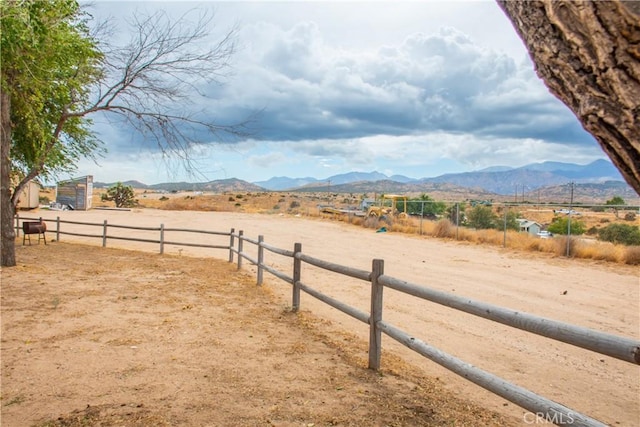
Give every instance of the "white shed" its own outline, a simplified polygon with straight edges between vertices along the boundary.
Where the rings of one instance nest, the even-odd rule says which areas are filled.
[[[39,195],[41,187],[37,182],[33,181],[29,181],[22,191],[18,199],[17,208],[20,209],[33,209],[39,207]]]

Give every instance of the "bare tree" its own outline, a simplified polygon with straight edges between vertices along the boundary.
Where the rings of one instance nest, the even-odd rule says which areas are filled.
[[[579,119],[586,130],[592,134],[629,184],[640,194],[640,2],[619,0],[605,1],[584,1],[550,0],[520,1],[497,0],[524,42],[535,65],[537,73],[544,81],[552,93],[565,103]]]
[[[213,44],[209,37],[214,15],[200,10],[193,10],[174,20],[162,10],[149,15],[138,14],[129,21],[132,36],[125,46],[111,45],[112,36],[105,32],[107,26],[101,25],[92,37],[102,54],[98,68],[94,64],[79,64],[75,67],[80,73],[85,67],[88,84],[68,84],[64,102],[56,103],[57,109],[46,118],[53,131],[35,146],[22,139],[22,145],[14,144],[16,135],[12,136],[11,124],[7,122],[10,112],[2,115],[2,176],[9,176],[10,151],[22,148],[30,154],[22,165],[21,179],[11,192],[6,181],[2,184],[2,266],[15,266],[13,218],[19,194],[28,181],[57,167],[69,152],[68,139],[64,139],[65,129],[80,130],[76,135],[74,156],[65,158],[72,161],[80,157],[90,157],[98,146],[92,131],[87,132],[87,116],[100,112],[113,114],[148,139],[156,143],[163,154],[180,158],[187,169],[194,173],[190,152],[195,144],[249,136],[250,118],[238,123],[218,123],[214,112],[195,111],[192,97],[207,95],[199,89],[209,84],[219,84],[230,68],[230,60],[236,49],[237,28],[233,27]],[[3,107],[10,108],[8,94],[2,90]],[[21,88],[14,88],[14,93],[19,93]],[[58,162],[52,166],[52,157]]]
[[[205,46],[212,20],[207,14],[200,15],[194,23],[184,17],[176,21],[171,21],[162,10],[149,16],[136,15],[131,22],[133,36],[127,46],[114,48],[108,45],[104,50],[106,55],[105,68],[106,78],[100,82],[95,101],[82,114],[104,111],[117,114],[136,129],[154,140],[163,152],[183,156],[186,161],[191,144],[202,142],[199,136],[206,134],[208,138],[248,136],[247,122],[223,125],[210,118],[215,112],[187,112],[193,95],[202,95],[199,85],[203,83],[218,83],[230,68],[229,61],[236,49],[235,38],[238,29],[234,28],[212,46]]]

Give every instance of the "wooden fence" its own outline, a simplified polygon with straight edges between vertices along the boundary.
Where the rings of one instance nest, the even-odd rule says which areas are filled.
[[[68,235],[101,238],[103,247],[107,244],[108,238],[158,244],[162,253],[166,244],[229,250],[229,262],[233,262],[236,255],[238,269],[242,269],[243,259],[257,267],[257,285],[262,285],[264,270],[292,286],[292,307],[295,312],[300,309],[300,291],[304,292],[369,326],[369,368],[375,370],[380,369],[382,333],[447,369],[554,424],[577,426],[606,426],[603,423],[489,373],[424,342],[393,325],[383,320],[383,295],[385,287],[505,325],[592,351],[640,366],[640,341],[610,334],[525,313],[443,292],[388,276],[384,274],[384,260],[373,259],[371,271],[352,268],[318,259],[302,253],[302,243],[295,243],[292,251],[265,244],[263,236],[253,239],[244,236],[243,231],[218,232],[188,229],[174,229],[161,227],[137,227],[99,223],[64,221],[59,218],[44,221],[55,222],[56,240],[60,240],[60,235]],[[301,281],[302,262],[325,270],[369,282],[371,291],[370,312],[360,310],[322,293]],[[210,245],[185,242],[165,241],[166,232],[200,233],[228,237],[229,245]],[[293,259],[293,268],[290,276],[267,265],[264,260],[265,251]],[[128,237],[116,237],[108,235],[109,227],[159,232],[159,239],[147,239]],[[65,223],[101,227],[102,234],[87,234],[63,232],[60,225]],[[257,246],[257,258],[251,257],[244,247],[245,242]],[[16,215],[16,228],[19,234],[20,221],[43,219],[39,218],[21,218]]]

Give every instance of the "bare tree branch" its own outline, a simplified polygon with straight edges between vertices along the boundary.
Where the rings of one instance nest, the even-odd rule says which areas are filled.
[[[155,142],[163,155],[174,155],[184,160],[190,169],[189,154],[191,146],[204,142],[201,138],[206,134],[209,141],[227,141],[252,135],[250,127],[255,117],[249,117],[238,123],[224,124],[216,122],[209,112],[189,110],[192,96],[204,96],[200,86],[210,84],[220,84],[230,71],[230,59],[236,50],[237,27],[232,28],[211,47],[208,38],[214,15],[193,10],[172,21],[163,10],[146,16],[138,14],[129,22],[134,34],[124,47],[105,46],[104,73],[105,77],[95,90],[95,98],[85,109],[70,112],[68,116],[81,116],[100,111],[114,113],[141,134]],[[175,113],[181,107],[185,112]]]

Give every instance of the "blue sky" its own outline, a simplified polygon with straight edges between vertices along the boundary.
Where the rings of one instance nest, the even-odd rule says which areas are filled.
[[[260,111],[252,139],[229,142],[206,138],[192,152],[196,174],[188,174],[179,159],[163,159],[158,150],[125,127],[94,116],[95,126],[108,151],[103,159],[81,162],[75,176],[93,175],[95,181],[110,182],[134,179],[149,184],[171,181],[204,181],[233,178],[254,182],[277,176],[323,178],[352,171],[377,172],[420,178],[503,165],[517,167],[533,162],[554,161],[584,164],[606,157],[592,136],[585,132],[573,113],[552,95],[536,75],[525,48],[499,7],[494,1],[324,2],[274,2],[270,1],[200,2],[93,2],[92,14],[99,20],[112,16],[121,36],[127,35],[123,18],[136,13],[162,8],[175,17],[193,8],[215,11],[212,43],[234,24],[239,25],[238,50],[232,59],[232,74],[206,98],[193,101],[223,123],[241,122],[252,111]]]

